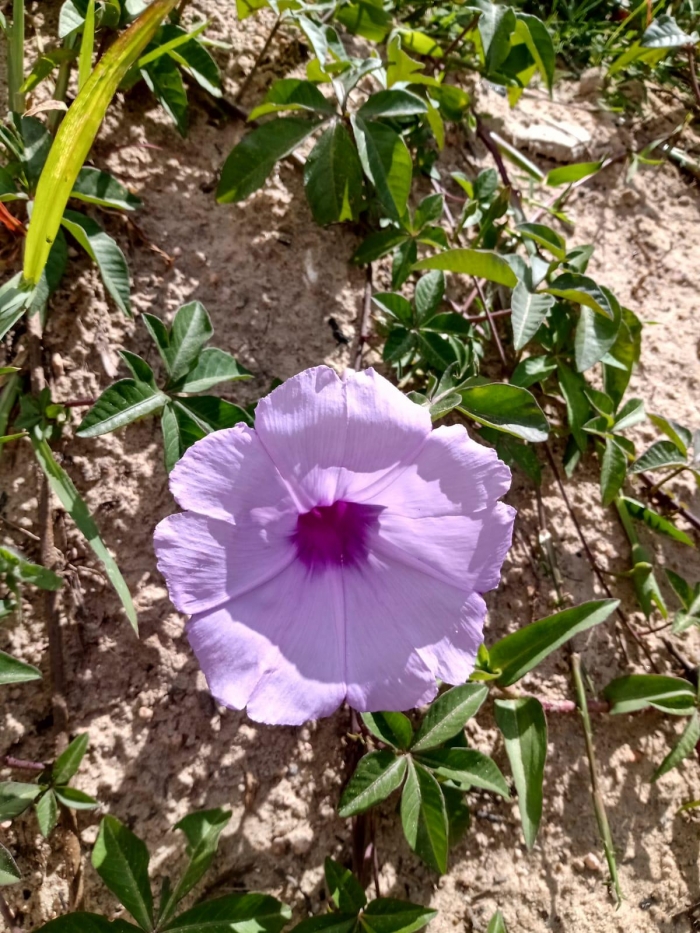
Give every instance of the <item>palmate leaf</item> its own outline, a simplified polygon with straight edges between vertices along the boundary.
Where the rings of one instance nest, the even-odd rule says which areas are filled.
[[[158,340],[158,346],[169,373],[171,385],[175,385],[186,376],[213,334],[213,328],[207,311],[199,301],[193,301],[180,307],[176,313],[169,332],[167,347],[162,347]]]
[[[42,678],[41,672],[35,667],[17,659],[4,652],[0,651],[0,685],[7,685],[34,681]]]
[[[290,154],[295,149],[321,125],[322,120],[314,118],[292,117],[281,117],[262,125],[248,133],[232,151],[224,164],[217,192],[217,202],[222,203],[240,202],[262,187],[277,161]]]
[[[363,204],[364,187],[361,163],[349,133],[342,123],[338,122],[323,133],[307,159],[304,170],[304,181],[307,198],[316,222],[323,225],[357,219]]]
[[[427,769],[413,759],[408,759],[407,776],[401,799],[401,817],[404,834],[410,846],[426,864],[441,874],[446,873],[449,842],[449,828],[445,803],[439,783]]]
[[[179,915],[162,928],[164,932],[173,931],[180,933],[245,933],[252,930],[261,933],[278,933],[291,919],[291,909],[272,896],[253,893],[246,894],[232,894],[201,903]]]
[[[93,866],[109,889],[115,894],[143,930],[152,930],[154,921],[153,900],[148,872],[149,854],[145,844],[113,816],[105,816],[102,821],[92,855]]]
[[[107,108],[123,77],[151,40],[161,21],[177,5],[177,0],[154,0],[129,28],[117,38],[100,60],[68,111],[58,131],[40,178],[26,242],[23,273],[24,279],[30,287],[37,287],[51,247],[57,235],[66,204],[80,170],[84,164]]]
[[[466,684],[454,687],[443,694],[432,703],[412,743],[412,752],[419,752],[436,748],[463,730],[467,721],[477,713],[487,696],[489,690],[482,684]]]
[[[136,613],[130,593],[116,562],[105,546],[98,529],[86,505],[68,475],[56,461],[46,440],[31,434],[31,443],[40,466],[45,473],[52,489],[85,538],[97,557],[102,561],[107,575],[118,595],[132,627],[138,633],[138,626]]]
[[[0,822],[13,819],[28,809],[41,792],[41,788],[36,784],[21,782],[9,781],[0,783]]]
[[[374,186],[377,196],[388,216],[395,221],[401,221],[405,214],[412,181],[413,166],[410,153],[403,140],[394,130],[384,124],[353,115],[351,119],[359,157],[364,173]]]
[[[518,803],[525,842],[529,849],[534,845],[542,815],[544,769],[547,750],[547,724],[541,704],[535,697],[512,700],[496,700],[494,704],[496,723],[504,736],[506,748],[518,796]]]
[[[181,136],[186,136],[188,128],[188,104],[186,91],[180,70],[174,60],[167,55],[163,55],[141,68],[141,74],[145,82],[160,104],[175,124]]]
[[[168,397],[163,393],[142,382],[137,382],[131,379],[123,379],[115,383],[104,391],[82,420],[76,432],[79,437],[92,437],[106,434],[142,418],[160,411],[168,401]]]
[[[72,235],[97,265],[105,287],[119,308],[127,315],[131,315],[130,290],[130,277],[125,257],[115,240],[111,237],[91,218],[67,209],[61,221],[62,226]]]
[[[341,796],[338,812],[341,817],[345,818],[359,814],[384,800],[400,786],[406,773],[407,759],[388,750],[370,752],[362,758]]]
[[[363,713],[361,717],[364,724],[375,737],[388,744],[398,749],[407,750],[411,743],[413,736],[413,728],[409,719],[401,712],[380,712],[378,713]]]

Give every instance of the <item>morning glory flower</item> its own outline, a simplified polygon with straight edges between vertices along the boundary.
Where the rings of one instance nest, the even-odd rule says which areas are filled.
[[[473,671],[486,609],[482,594],[496,587],[510,542],[515,511],[497,500],[510,488],[510,472],[493,451],[474,442],[459,424],[432,429],[430,414],[372,369],[339,375],[323,365],[297,374],[258,402],[254,429],[242,424],[210,434],[190,447],[171,473],[170,487],[183,511],[160,522],[154,535],[158,562],[176,609],[191,615],[186,632],[214,697],[225,706],[247,710],[251,719],[272,724],[296,724],[332,714],[345,700],[358,711],[403,710],[427,703],[437,694],[436,679],[458,685]]]

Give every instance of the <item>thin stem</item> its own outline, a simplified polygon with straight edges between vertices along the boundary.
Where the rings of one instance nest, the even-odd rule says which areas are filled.
[[[590,565],[608,598],[615,598],[612,593],[586,539],[580,524],[571,504],[549,445],[545,443],[544,448],[547,457],[568,512]],[[625,614],[618,606],[616,610],[616,614],[629,633],[633,637],[655,672],[659,674],[659,669],[647,646],[631,625]]]
[[[72,62],[68,60],[62,63],[59,67],[58,73],[54,90],[53,99],[65,103],[68,90],[72,66]],[[53,110],[49,113],[48,122],[51,132],[55,134],[65,114],[64,110]],[[75,44],[75,36],[64,40],[64,48],[71,49]]]
[[[699,86],[696,70],[696,53],[694,45],[689,45],[686,50],[689,64],[691,86],[694,94],[696,105],[700,107],[700,84]]]
[[[507,169],[501,153],[488,128],[479,117],[475,113],[476,121],[477,135],[482,141],[493,158],[500,176],[505,187],[509,189],[512,206],[518,222],[524,222],[526,219],[523,209],[521,192],[512,183]]]
[[[622,901],[622,895],[619,882],[614,846],[603,797],[599,785],[592,730],[583,680],[581,675],[580,656],[576,653],[571,653],[571,668],[580,714],[589,766],[593,804],[597,823],[607,862],[611,881],[616,895],[616,906],[620,908]]]
[[[656,498],[660,505],[679,514],[694,528],[696,532],[700,532],[700,518],[686,508],[667,492],[663,492],[659,490],[651,477],[644,473],[640,473],[639,476],[642,481],[649,490],[650,498]]]
[[[8,93],[10,106],[13,112],[23,114],[25,107],[25,95],[19,91],[24,82],[24,52],[25,30],[25,15],[24,0],[13,0],[12,24],[9,30],[8,57]]]
[[[372,266],[369,262],[366,267],[366,276],[363,303],[363,307],[354,362],[354,368],[357,370],[362,368],[363,364],[363,351],[369,336],[369,331],[371,322],[372,308],[372,301],[373,279]]]
[[[556,592],[558,605],[562,605],[563,599],[561,585],[561,575],[557,563],[552,540],[552,536],[547,526],[546,514],[540,489],[537,487],[536,494],[537,498],[538,516],[540,527],[540,531],[539,542],[548,564]]]
[[[479,280],[475,278],[474,282],[492,333],[494,341],[496,345],[500,359],[504,369],[507,369],[507,361],[502,343],[495,324],[484,293],[483,288]]]
[[[461,43],[464,38],[475,26],[478,21],[478,14],[464,27],[456,37],[448,46],[445,50],[443,56],[443,61],[446,62],[449,57]],[[436,68],[440,66],[437,64]]]
[[[666,483],[684,471],[686,468],[684,465],[673,470],[659,481],[650,489],[649,494],[650,496],[654,496]]]
[[[46,770],[46,763],[16,758],[8,755],[0,759],[5,766],[13,769],[40,772]]]
[[[282,17],[280,13],[277,18],[262,48],[255,61],[251,70],[240,87],[234,98],[235,103],[239,103],[248,89],[280,26]]]

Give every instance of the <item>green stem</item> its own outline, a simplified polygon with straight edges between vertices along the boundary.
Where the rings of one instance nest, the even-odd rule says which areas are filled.
[[[661,489],[662,486],[681,473],[688,468],[685,466],[681,466],[671,471],[650,489],[649,495],[652,496]]]
[[[69,84],[72,66],[73,62],[69,60],[62,63],[59,67],[58,73],[54,90],[53,99],[65,103]],[[48,122],[51,132],[55,134],[65,114],[63,110],[54,110],[49,112]],[[70,49],[74,47],[75,43],[75,37],[74,36],[64,40],[64,48]]]
[[[640,545],[640,542],[635,528],[626,506],[619,496],[613,501],[616,507],[622,524],[631,546],[633,550]]]
[[[6,380],[0,392],[0,437],[6,434],[9,421],[9,417],[17,399],[20,387],[20,373],[12,373]],[[4,446],[0,445],[0,454]]]
[[[576,653],[571,653],[571,668],[579,708],[590,772],[592,798],[596,819],[608,866],[611,882],[615,892],[617,908],[621,906],[622,900],[613,841],[602,794],[599,787],[592,729],[581,671],[580,656]]]
[[[24,51],[25,29],[25,17],[24,0],[13,0],[13,15],[12,24],[8,31],[8,94],[11,111],[22,114],[25,108],[25,96],[20,90],[24,82]]]

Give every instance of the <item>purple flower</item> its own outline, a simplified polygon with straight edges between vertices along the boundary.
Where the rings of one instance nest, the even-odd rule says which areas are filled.
[[[192,615],[187,632],[215,699],[227,706],[247,710],[252,720],[291,725],[331,714],[345,700],[359,711],[402,710],[426,703],[436,695],[436,677],[454,685],[469,678],[481,640],[485,606],[481,594],[496,587],[511,539],[515,510],[497,500],[509,489],[510,472],[493,451],[473,442],[462,425],[431,429],[430,415],[374,371],[347,372],[343,379],[324,366],[300,372],[258,403],[255,430],[243,425],[211,434],[190,448],[171,473],[170,488],[183,511],[160,522],[154,535],[159,567],[166,579],[172,601],[179,610]]]

